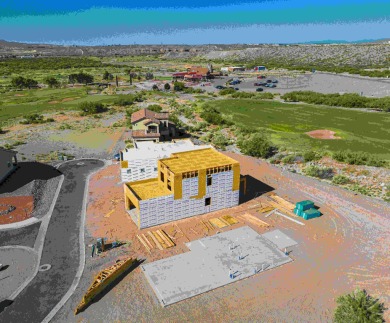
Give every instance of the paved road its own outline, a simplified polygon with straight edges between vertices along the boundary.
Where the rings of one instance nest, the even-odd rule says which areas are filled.
[[[50,264],[52,268],[47,271],[39,272],[27,287],[21,292],[12,305],[8,306],[0,315],[0,322],[41,322],[62,298],[69,289],[76,275],[80,260],[80,232],[85,229],[81,227],[84,193],[87,175],[104,166],[103,161],[89,159],[81,160],[71,161],[60,166],[59,169],[65,176],[46,234],[40,265]]]

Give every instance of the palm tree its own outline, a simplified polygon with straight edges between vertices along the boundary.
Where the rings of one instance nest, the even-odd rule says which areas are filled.
[[[380,303],[378,299],[374,299],[374,298],[367,294],[366,290],[361,290],[357,289],[356,291],[349,294],[340,296],[337,300],[338,306],[335,311],[334,315],[334,319],[335,323],[381,323],[385,322],[383,314],[386,309],[383,303]]]

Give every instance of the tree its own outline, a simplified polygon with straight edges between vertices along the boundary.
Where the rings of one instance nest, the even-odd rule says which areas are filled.
[[[85,83],[86,86],[88,82],[89,83],[93,82],[94,79],[92,75],[86,73],[80,72],[80,73],[69,74],[69,83],[72,83],[73,85],[77,82],[78,83]]]
[[[384,306],[384,303],[380,303],[378,299],[375,299],[369,295],[368,295],[366,291],[357,289],[356,291],[349,294],[340,296],[337,300],[338,306],[335,311],[334,315],[334,319],[335,323],[381,323],[385,322],[383,314],[386,309]]]
[[[110,73],[107,71],[105,71],[103,75],[103,80],[113,80],[114,76]]]
[[[242,139],[238,141],[238,144],[243,153],[250,156],[266,158],[272,155],[273,151],[273,148],[270,143],[266,137],[259,133],[255,133],[247,139],[242,138]]]
[[[155,83],[152,87],[153,92],[154,91],[158,91],[159,89],[157,85]]]
[[[182,91],[184,90],[185,86],[183,82],[174,82],[174,91]]]
[[[79,109],[82,110],[82,114],[85,115],[95,114],[100,113],[107,111],[107,109],[102,103],[98,102],[83,102],[78,105]]]
[[[169,83],[165,83],[164,85],[164,89],[167,91],[170,90],[171,87]]]
[[[153,73],[149,72],[148,71],[145,75],[145,79],[148,80],[150,80],[154,78],[154,77]]]
[[[11,86],[21,89],[28,87],[29,89],[38,85],[38,83],[36,80],[28,78],[25,78],[21,76],[20,76],[13,78],[11,81]]]
[[[60,86],[60,82],[54,77],[46,77],[44,81],[44,83],[48,85],[49,88],[58,88]]]

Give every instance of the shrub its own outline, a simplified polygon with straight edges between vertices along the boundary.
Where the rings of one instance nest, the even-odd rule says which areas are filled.
[[[162,111],[162,107],[161,106],[157,104],[152,104],[154,105],[150,105],[146,108],[152,111],[157,112],[157,113]]]
[[[285,164],[293,164],[295,161],[296,156],[292,155],[289,155],[285,157],[282,160],[282,162]]]
[[[370,156],[366,153],[362,152],[340,151],[333,153],[332,157],[336,160],[340,162],[344,162],[351,165],[367,165],[372,166],[381,167],[386,165],[386,161],[377,159],[377,158]]]
[[[169,83],[165,83],[164,85],[164,89],[168,91],[168,89],[169,91],[171,87]]]
[[[351,182],[350,178],[349,178],[346,176],[339,174],[340,175],[336,175],[332,178],[332,182],[335,184],[342,185],[349,184]]]
[[[332,178],[333,174],[333,169],[329,167],[321,167],[313,165],[309,165],[303,169],[303,171],[306,175],[323,179],[327,179]]]
[[[155,83],[152,87],[153,92],[154,91],[158,91],[159,89],[157,85]]]
[[[102,103],[98,102],[81,102],[78,107],[83,112],[80,114],[85,115],[89,115],[93,114],[100,113],[104,112],[108,110]]]
[[[259,133],[255,133],[248,138],[242,137],[237,143],[239,147],[243,153],[250,156],[257,157],[268,158],[273,154],[274,148],[265,136]]]
[[[11,86],[14,87],[21,89],[26,88],[30,88],[35,87],[39,84],[38,83],[36,80],[28,78],[25,78],[21,76],[20,76],[13,78],[11,81]]]
[[[204,120],[210,124],[219,125],[232,125],[232,122],[229,121],[224,118],[218,110],[214,107],[212,107],[207,104],[203,105],[202,110],[203,110],[200,115]]]
[[[49,88],[56,88],[60,87],[60,82],[54,77],[47,77],[44,79],[44,83],[48,85]]]
[[[230,142],[229,141],[226,137],[226,136],[219,132],[214,135],[213,135],[212,139],[212,143],[219,148],[223,149],[223,150],[228,146]]]
[[[224,96],[227,95],[231,94],[236,93],[236,90],[233,88],[228,88],[220,90],[219,94]]]
[[[232,98],[240,98],[244,99],[247,98],[251,98],[255,96],[255,93],[247,92],[239,92],[235,91],[232,95]],[[220,94],[222,92],[221,90]]]
[[[185,86],[183,82],[174,82],[174,91],[182,91],[184,90]]]
[[[320,159],[320,157],[316,152],[312,151],[306,151],[308,152],[304,152],[303,157],[305,162],[309,162],[311,161]]]
[[[370,193],[368,189],[369,188],[367,188],[363,186],[357,185],[359,184],[355,184],[350,187],[351,190],[359,193],[365,195],[370,195]]]
[[[355,322],[380,323],[385,322],[383,315],[386,309],[384,303],[380,303],[378,299],[375,299],[369,295],[368,295],[366,291],[357,289],[356,291],[349,294],[338,297],[336,301],[338,305],[334,313],[334,322],[337,323],[357,323]]]
[[[37,114],[33,114],[23,117],[26,119],[20,122],[22,124],[36,124],[45,123],[46,121],[45,119],[44,121],[43,115]]]
[[[94,79],[92,75],[85,73],[82,72],[78,73],[74,73],[69,75],[68,80],[69,78],[69,83],[73,84],[78,83],[83,83],[85,84],[93,82]]]

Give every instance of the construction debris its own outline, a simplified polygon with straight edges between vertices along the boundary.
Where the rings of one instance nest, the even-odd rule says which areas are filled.
[[[88,306],[89,303],[97,296],[101,293],[113,282],[135,263],[137,259],[130,258],[122,260],[118,260],[114,265],[107,268],[103,270],[95,277],[93,282],[83,297],[83,298],[75,310],[75,315],[76,315]]]
[[[160,250],[164,250],[164,249],[160,243],[153,234],[149,231],[146,233],[151,237],[155,244]]]

